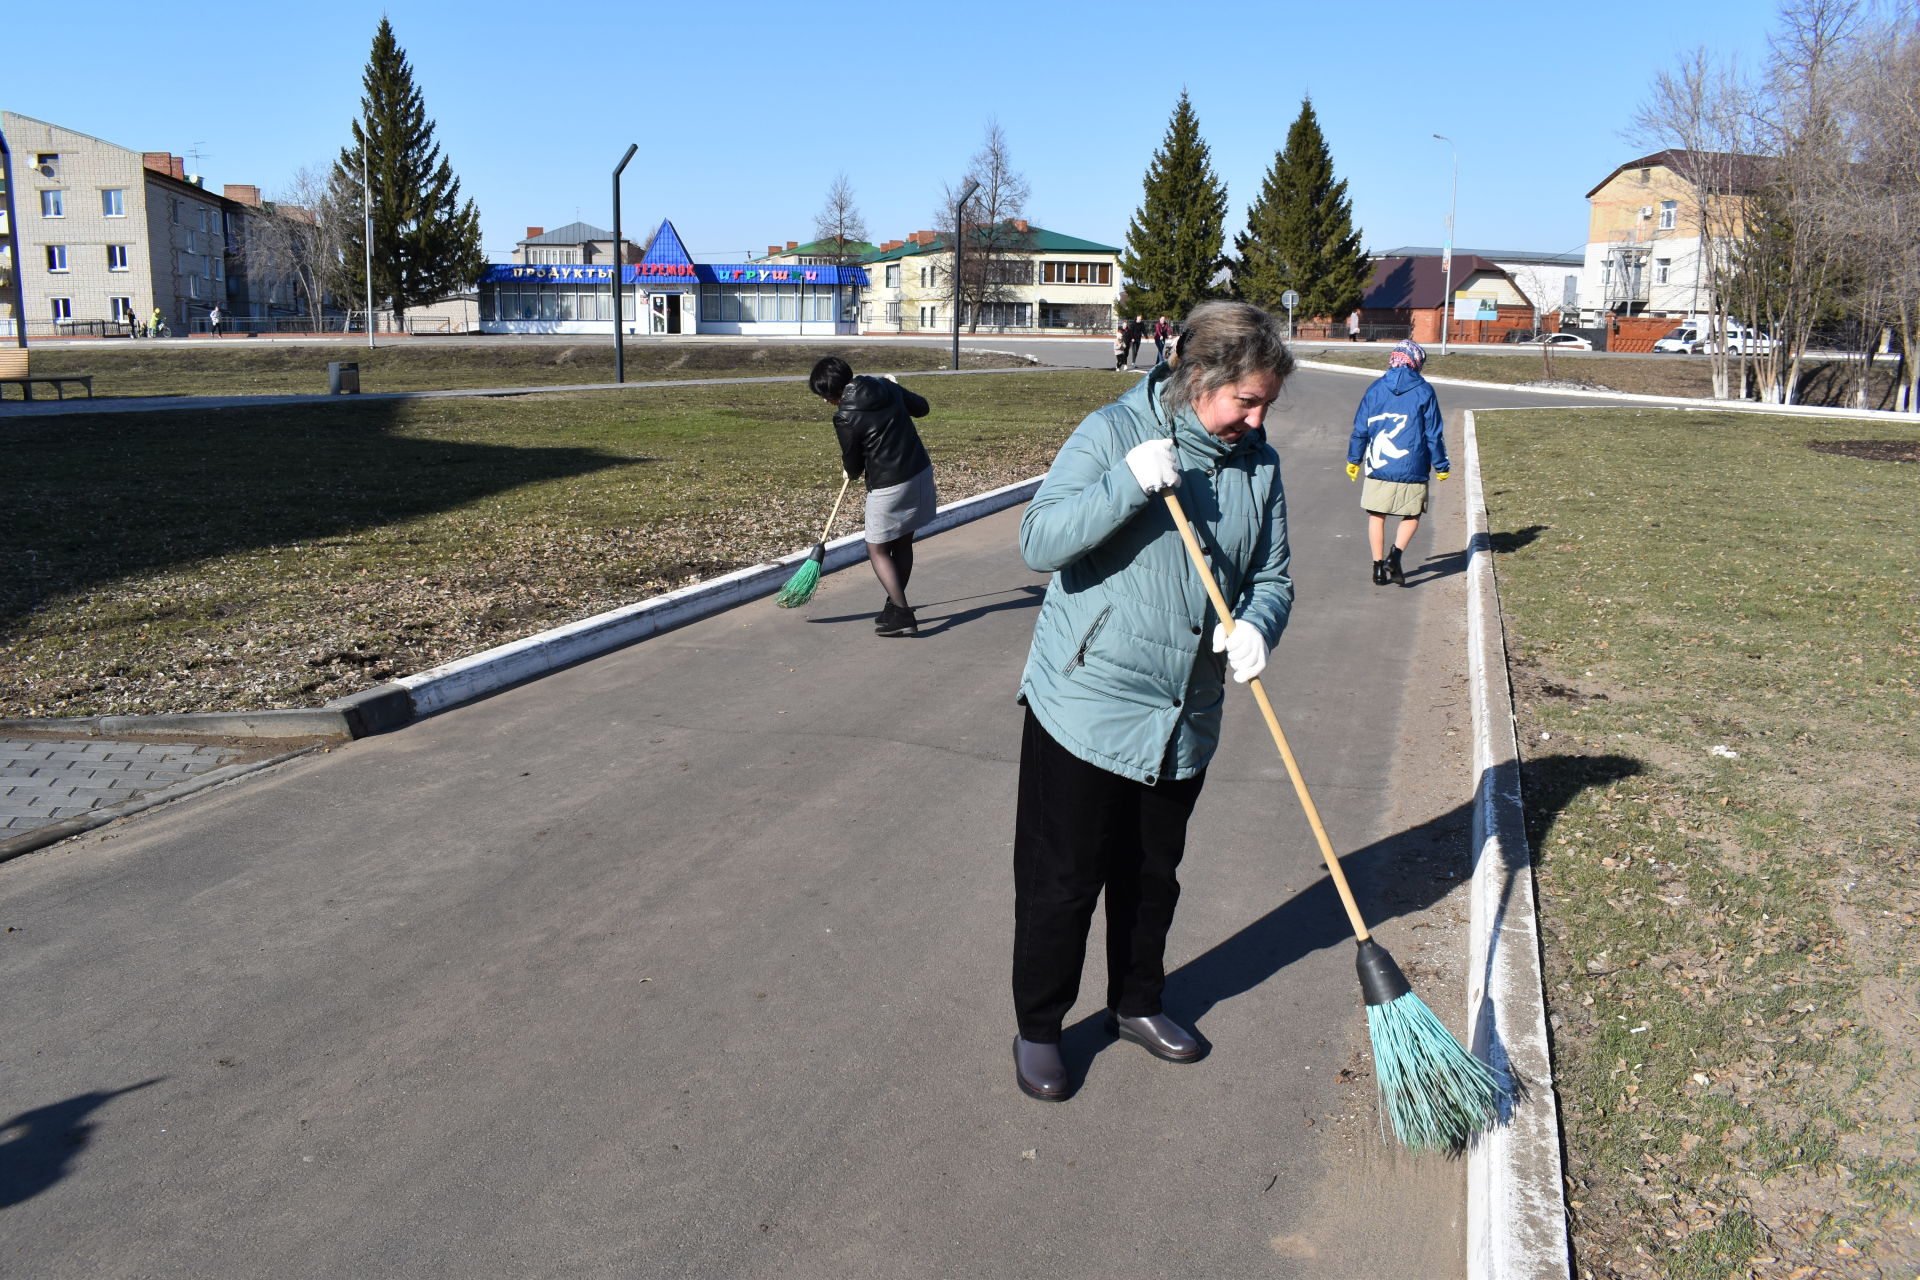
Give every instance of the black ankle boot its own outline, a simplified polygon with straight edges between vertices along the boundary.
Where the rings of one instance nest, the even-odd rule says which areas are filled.
[[[1397,547],[1390,551],[1386,565],[1387,578],[1394,584],[1404,587],[1406,583],[1401,561],[1402,553],[1401,549]]]
[[[1372,565],[1372,581],[1375,586],[1384,585],[1388,583],[1386,560],[1373,560]]]

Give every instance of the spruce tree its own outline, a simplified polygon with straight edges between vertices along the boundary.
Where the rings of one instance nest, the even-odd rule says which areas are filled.
[[[1289,130],[1285,150],[1277,154],[1249,211],[1247,231],[1235,237],[1234,288],[1236,296],[1272,311],[1281,307],[1281,295],[1290,288],[1299,292],[1296,317],[1342,318],[1359,305],[1371,268],[1352,218],[1352,206],[1345,180],[1335,181],[1332,158],[1309,97],[1303,99],[1300,113]]]
[[[1194,305],[1218,295],[1212,281],[1223,264],[1224,223],[1228,202],[1227,189],[1212,169],[1209,148],[1200,136],[1196,116],[1183,89],[1162,145],[1154,154],[1143,181],[1145,200],[1130,220],[1121,266],[1128,283],[1123,302],[1125,314],[1166,315],[1179,323]]]
[[[407,310],[473,287],[484,265],[478,211],[472,201],[459,202],[459,184],[434,139],[435,123],[428,119],[405,52],[397,44],[389,21],[382,17],[364,74],[361,118],[352,123],[353,145],[343,149],[333,171],[338,188],[351,193],[351,214],[343,246],[343,265],[357,300],[365,295],[365,244],[362,193],[363,156],[373,204],[373,291],[376,301],[386,298],[399,321]]]

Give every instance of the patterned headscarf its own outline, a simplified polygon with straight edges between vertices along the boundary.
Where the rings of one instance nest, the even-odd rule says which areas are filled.
[[[1426,359],[1426,353],[1423,347],[1410,339],[1400,341],[1394,348],[1389,355],[1389,368],[1406,367],[1418,371]]]

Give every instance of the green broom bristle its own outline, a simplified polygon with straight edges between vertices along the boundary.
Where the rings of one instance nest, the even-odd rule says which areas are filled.
[[[1459,1153],[1479,1134],[1492,1128],[1509,1108],[1515,1094],[1512,1080],[1471,1055],[1417,996],[1409,992],[1386,1003],[1367,1005],[1367,1018],[1382,1105],[1398,1140],[1409,1148]]]
[[[774,599],[778,607],[791,608],[807,603],[813,595],[821,576],[821,561],[810,557],[784,586]]]

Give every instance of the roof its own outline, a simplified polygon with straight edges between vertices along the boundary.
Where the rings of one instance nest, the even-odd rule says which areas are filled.
[[[1030,225],[1026,234],[1027,243],[1023,251],[1039,253],[1081,253],[1118,254],[1123,251],[1118,247],[1082,239]],[[865,264],[892,261],[922,254],[945,253],[949,251],[947,237],[940,233],[928,243],[908,242],[891,250],[877,252],[860,260]]]
[[[1476,256],[1499,262],[1519,262],[1533,264],[1581,266],[1585,263],[1583,251],[1555,252],[1520,250],[1468,250],[1463,248],[1455,251],[1457,256]],[[1441,256],[1444,248],[1437,246],[1403,246],[1377,253],[1373,257],[1408,257]]]
[[[518,242],[523,245],[574,245],[600,241],[613,241],[613,233],[584,222],[577,221],[570,224]]]
[[[1438,255],[1384,256],[1374,262],[1373,274],[1364,291],[1361,307],[1368,310],[1437,308],[1443,305],[1448,284],[1442,257]],[[1498,264],[1479,254],[1456,253],[1453,258],[1451,284],[1457,286],[1480,271],[1511,279]]]
[[[833,238],[824,238],[787,248],[759,257],[750,258],[749,261],[761,261],[775,257],[847,253],[857,257],[877,252],[877,245],[864,241],[847,240],[843,251]]]
[[[1661,166],[1681,176],[1724,174],[1727,188],[1739,192],[1752,192],[1763,184],[1773,163],[1770,157],[1740,153],[1699,151],[1677,148],[1668,148],[1626,162],[1618,166],[1585,194],[1589,199],[1620,174],[1630,169]]]

